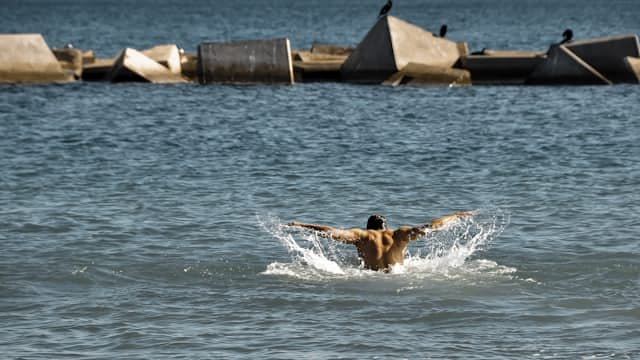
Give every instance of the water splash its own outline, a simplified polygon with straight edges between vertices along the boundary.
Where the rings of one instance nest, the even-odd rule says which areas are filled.
[[[431,232],[411,244],[407,249],[404,264],[391,266],[390,274],[408,274],[414,277],[441,275],[447,277],[457,277],[471,273],[484,273],[501,274],[515,272],[515,269],[502,266],[490,260],[479,259],[468,261],[470,257],[479,251],[488,248],[493,240],[497,238],[509,222],[508,214],[496,209],[481,210],[474,211],[474,216],[453,221],[443,228]],[[290,262],[276,262],[269,264],[263,274],[288,276],[305,279],[344,278],[374,276],[381,273],[365,269],[357,257],[355,249],[352,245],[348,245],[318,237],[315,233],[304,229],[288,227],[275,217],[257,218],[260,226],[283,244],[291,256]]]
[[[85,271],[89,268],[86,266],[78,267],[77,265],[71,272],[71,274],[75,276],[76,275],[85,273]]]
[[[298,229],[294,229],[279,222],[277,218],[271,218],[264,220],[259,219],[260,226],[280,241],[287,249],[293,258],[291,263],[283,263],[275,262],[269,265],[265,273],[268,274],[275,274],[306,278],[324,274],[345,275],[340,251],[336,251],[335,244],[330,243],[319,238],[313,233],[304,233]],[[306,247],[301,246],[294,238],[294,234],[302,237],[301,241]]]

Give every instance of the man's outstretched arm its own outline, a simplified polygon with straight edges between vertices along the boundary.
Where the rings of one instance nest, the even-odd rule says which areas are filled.
[[[335,229],[331,227],[323,225],[313,224],[309,224],[295,221],[287,224],[289,226],[300,227],[312,229],[319,232],[318,235],[338,241],[349,243],[353,243],[357,242],[361,238],[356,230],[345,230]]]
[[[417,226],[403,226],[394,232],[394,236],[398,239],[406,241],[412,241],[417,239],[422,236],[426,235],[429,231],[436,230],[443,227],[448,224],[457,219],[473,215],[474,211],[464,211],[448,215],[432,220],[428,223]]]
[[[460,218],[471,216],[476,212],[474,211],[461,211],[463,212],[458,212],[448,215],[432,220],[430,224],[432,229],[437,229],[442,227]]]

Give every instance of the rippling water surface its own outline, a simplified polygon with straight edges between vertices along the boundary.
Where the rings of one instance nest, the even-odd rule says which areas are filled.
[[[94,358],[478,358],[604,358],[631,359],[640,357],[640,194],[640,88],[636,86],[588,87],[373,87],[338,84],[300,84],[293,86],[221,86],[76,83],[64,85],[0,86],[0,353],[9,359]],[[290,37],[297,48],[310,45],[313,40],[354,44],[365,34],[381,4],[370,1],[338,2],[240,1],[232,3],[137,1],[126,18],[118,1],[3,1],[0,32],[42,32],[52,46],[72,40],[109,56],[123,46],[143,47],[162,42],[180,42],[194,47],[203,39]],[[478,47],[543,48],[568,26],[591,36],[638,31],[638,8],[631,2],[428,1],[394,2],[395,14],[426,27],[446,21],[465,25],[451,35]],[[322,223],[338,227],[363,227],[370,213],[386,213],[392,226],[418,224],[450,212],[477,208],[476,216],[411,243],[405,263],[388,274],[362,270],[353,248],[282,226],[292,220]]]

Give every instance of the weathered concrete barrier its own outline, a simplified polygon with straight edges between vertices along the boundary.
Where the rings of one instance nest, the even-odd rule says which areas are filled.
[[[605,77],[615,83],[632,83],[636,82],[635,75],[629,71],[624,62],[625,57],[640,57],[640,46],[637,35],[632,34],[630,35],[623,35],[577,41],[565,44],[566,48],[572,52],[595,69]]]
[[[534,70],[525,83],[535,85],[592,85],[611,84],[611,82],[596,70],[577,56],[563,45],[552,45],[544,62],[540,63]]]
[[[392,16],[381,17],[344,63],[341,69],[342,79],[349,82],[370,83],[379,83],[387,79],[390,75],[399,71],[410,63],[421,64],[445,68],[452,67],[459,59],[463,55],[468,53],[466,44],[454,42],[434,36],[431,32]]]
[[[63,70],[60,64],[40,34],[0,34],[0,83],[32,83],[65,82],[74,80],[72,76],[68,76]]]
[[[483,55],[466,55],[461,57],[461,67],[471,72],[471,80],[474,85],[519,85],[524,84],[526,80],[538,65],[545,60],[545,56],[543,52],[525,51],[497,51],[485,50]]]
[[[198,66],[200,83],[204,84],[215,83],[279,83],[294,84],[294,78],[289,39],[274,39],[272,40],[255,40],[224,42],[220,43],[206,42],[199,45],[198,50],[199,65]]]
[[[624,60],[625,64],[630,72],[635,76],[635,83],[640,83],[640,58],[638,57],[625,57]]]
[[[396,86],[405,84],[412,85],[441,85],[460,86],[471,85],[471,76],[469,71],[461,69],[451,68],[412,63],[409,63],[400,71],[394,74],[382,83],[384,85]]]
[[[166,45],[158,45],[148,49],[140,51],[142,54],[162,65],[166,67],[171,73],[179,75],[182,73],[181,58],[180,50],[178,49],[177,45],[173,44],[168,44]]]
[[[126,48],[115,61],[108,77],[111,82],[124,82],[129,81],[159,83],[184,83],[187,81],[179,75],[173,73],[167,68],[134,49]]]
[[[54,54],[54,55],[59,62],[64,72],[70,76],[73,76],[76,80],[82,78],[83,62],[83,53],[81,50],[72,48],[65,48],[59,49],[55,48],[51,50]]]

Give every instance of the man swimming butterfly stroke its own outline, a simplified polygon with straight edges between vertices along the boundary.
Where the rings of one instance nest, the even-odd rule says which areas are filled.
[[[308,228],[317,231],[320,236],[356,246],[359,255],[368,269],[389,271],[391,265],[402,264],[404,260],[404,253],[408,243],[430,232],[441,228],[457,219],[473,215],[474,211],[463,211],[441,217],[433,220],[429,223],[417,226],[403,226],[395,230],[387,228],[387,219],[381,215],[371,215],[368,220],[366,230],[356,228],[347,230],[337,229],[324,225],[310,224],[295,221],[286,225],[290,226]]]

